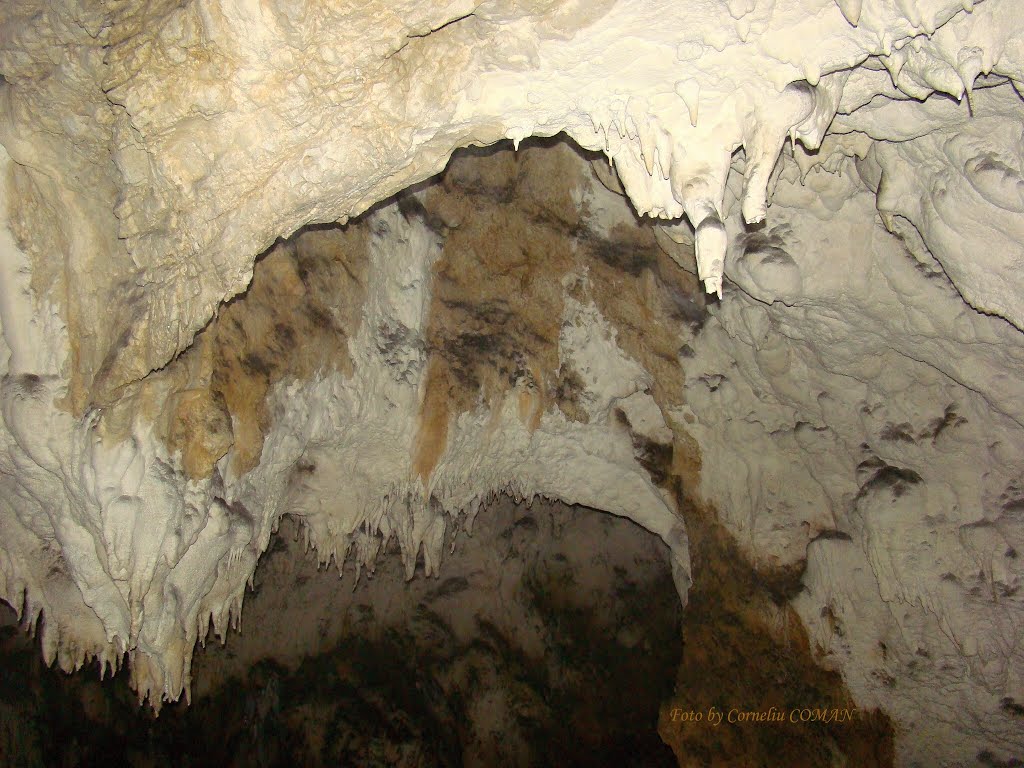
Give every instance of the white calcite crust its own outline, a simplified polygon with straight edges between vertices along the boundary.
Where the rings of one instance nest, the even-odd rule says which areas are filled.
[[[764,218],[767,180],[786,136],[817,147],[841,99],[843,77],[829,75],[859,64],[897,68],[905,49],[919,49],[896,84],[917,98],[922,88],[908,73],[970,54],[962,72],[1020,78],[1022,65],[1012,0],[986,0],[971,14],[951,0],[869,3],[852,27],[833,0],[686,5],[675,3],[376,3],[247,3],[122,4],[117,12],[20,3],[5,12],[4,97],[9,118],[0,138],[22,170],[15,179],[20,196],[43,196],[50,204],[21,212],[32,230],[53,230],[66,259],[69,322],[91,330],[74,371],[81,398],[106,397],[125,381],[143,376],[185,347],[221,301],[240,292],[249,280],[253,255],[307,223],[339,221],[441,170],[453,148],[565,132],[581,145],[608,153],[638,213],[673,218],[686,214],[698,231],[698,264],[709,291],[719,291],[725,256],[721,219],[733,152],[743,146],[749,164],[742,210],[750,222]],[[76,278],[86,273],[96,288],[87,292]],[[124,307],[117,312],[102,311],[114,300]]]
[[[822,663],[841,671],[859,704],[884,708],[895,718],[900,765],[969,765],[980,751],[1013,756],[1022,749],[1018,718],[1002,702],[1021,700],[1024,666],[1019,640],[1024,625],[1021,498],[1024,384],[1024,349],[1019,332],[1004,320],[971,311],[923,248],[924,265],[872,215],[873,198],[846,161],[842,177],[813,170],[802,186],[795,165],[783,167],[771,210],[772,227],[763,238],[739,240],[726,269],[735,284],[697,339],[687,370],[687,406],[703,457],[700,496],[715,500],[723,520],[756,562],[777,566],[807,561],[803,590],[794,601]],[[779,289],[780,264],[802,281],[801,294]],[[843,204],[837,210],[819,205],[830,193]]]
[[[1024,105],[1024,25],[1017,0],[867,0],[384,2],[214,0],[103,4],[29,0],[0,8],[0,374],[0,596],[41,627],[44,654],[68,670],[96,657],[112,668],[129,656],[135,687],[156,706],[187,691],[194,643],[238,620],[245,588],[284,511],[296,511],[322,560],[352,556],[369,569],[384,538],[397,536],[408,571],[438,572],[445,525],[470,525],[482,499],[499,491],[590,505],[636,521],[668,542],[682,598],[690,581],[687,534],[672,504],[637,460],[634,437],[662,445],[683,429],[702,453],[699,495],[760,567],[808,565],[794,603],[823,659],[840,671],[860,706],[880,706],[893,718],[903,765],[960,765],[986,751],[999,760],[1024,752],[1012,704],[1024,702],[1020,584],[1024,559]],[[685,358],[683,404],[666,410],[650,394],[654,375],[629,355],[596,305],[575,298],[586,273],[567,276],[559,358],[580,376],[582,422],[551,408],[524,420],[521,403],[538,402],[524,379],[502,403],[481,403],[454,418],[429,478],[416,474],[413,458],[424,392],[429,274],[440,247],[435,233],[388,205],[371,213],[370,264],[360,330],[348,341],[353,375],[325,371],[277,384],[268,397],[271,420],[256,467],[240,473],[229,450],[210,477],[191,478],[154,429],[155,415],[178,393],[164,371],[227,300],[246,290],[257,254],[307,224],[342,222],[441,170],[458,147],[563,133],[584,148],[604,152],[615,170],[577,198],[603,232],[632,221],[621,191],[638,214],[669,220],[657,233],[667,252],[721,298]],[[302,479],[305,464],[346,468]]]

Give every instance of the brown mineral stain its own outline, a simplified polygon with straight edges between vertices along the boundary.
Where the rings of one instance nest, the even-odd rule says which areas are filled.
[[[702,460],[698,444],[694,438],[679,424],[669,420],[669,424],[673,431],[673,453],[670,474],[679,479],[683,487],[690,489],[697,488],[699,484]]]
[[[663,409],[682,403],[684,379],[678,353],[684,341],[692,337],[703,321],[705,301],[703,292],[696,277],[683,270],[658,246],[650,226],[641,224],[634,227],[616,226],[605,240],[585,240],[582,245],[588,257],[591,297],[601,313],[618,331],[617,340],[623,351],[642,365],[653,376],[652,395]]]
[[[420,196],[399,198],[406,215],[418,215],[442,236],[443,250],[435,265],[426,335],[429,361],[416,443],[415,470],[427,478],[443,452],[449,419],[483,404],[500,404],[508,393],[515,393],[518,416],[533,431],[547,410],[557,407],[569,420],[589,421],[579,399],[586,387],[568,362],[560,363],[559,343],[566,291],[581,303],[593,302],[614,328],[621,348],[653,375],[652,395],[665,410],[684,401],[680,348],[703,323],[704,301],[698,280],[683,270],[661,250],[649,225],[617,226],[607,235],[590,230],[587,207],[578,205],[580,185],[598,184],[588,163],[567,142],[532,141],[519,151],[467,150],[456,154],[443,175]],[[563,280],[569,273],[588,276],[566,288]]]
[[[591,231],[575,199],[588,167],[565,143],[540,142],[517,153],[469,150],[458,154],[438,181],[420,193],[399,197],[400,210],[438,232],[444,246],[433,268],[426,333],[427,358],[412,466],[425,485],[444,453],[452,420],[481,404],[496,412],[509,401],[526,427],[536,429],[544,412],[557,407],[568,419],[587,421],[581,401],[587,386],[570,366],[560,364],[559,345],[567,274],[587,274],[568,289],[575,300],[593,303],[616,330],[620,348],[653,375],[652,396],[665,413],[683,403],[685,343],[699,332],[706,310],[700,284],[659,249],[649,225],[618,226],[605,236]],[[856,766],[891,766],[893,761],[893,730],[888,718],[876,712],[863,713],[850,723],[719,725],[672,722],[671,709],[706,711],[711,707],[750,710],[853,707],[851,698],[839,675],[816,666],[803,626],[788,602],[800,584],[800,568],[776,571],[754,568],[712,509],[696,498],[702,460],[697,444],[682,423],[666,417],[674,435],[673,446],[651,445],[634,435],[636,454],[654,481],[672,493],[688,528],[694,580],[684,618],[684,652],[674,697],[663,705],[658,731],[683,766],[768,766],[783,758],[791,766],[829,765],[837,754]],[[310,232],[274,249],[259,263],[247,295],[224,309],[196,346],[191,371],[209,359],[209,387],[188,387],[176,402],[176,427],[168,431],[168,443],[180,447],[189,474],[203,474],[224,446],[224,423],[232,423],[236,469],[241,472],[257,463],[269,418],[265,395],[282,376],[307,377],[320,366],[349,370],[345,343],[358,326],[366,277],[364,233],[355,225],[340,234]]]
[[[317,370],[352,374],[347,342],[359,329],[365,294],[367,265],[367,231],[361,224],[347,227],[312,228],[275,247],[257,264],[250,287],[242,299],[229,303],[205,332],[213,338],[212,390],[221,396],[231,414],[234,427],[234,471],[242,473],[257,465],[271,420],[267,407],[267,394],[276,383],[284,379],[308,380]]]
[[[687,528],[693,580],[684,613],[682,631],[683,653],[672,698],[662,704],[658,728],[662,740],[672,748],[681,768],[767,768],[781,764],[803,768],[841,764],[869,768],[888,768],[894,764],[894,730],[885,713],[859,710],[839,674],[819,667],[800,618],[789,602],[799,591],[805,563],[789,568],[755,567],[720,519],[717,511],[696,496],[701,464],[699,446],[680,424],[672,424],[675,438],[672,446],[645,446],[642,437],[633,437],[653,482],[669,491]],[[787,713],[804,709],[858,710],[852,719],[823,723],[757,722],[708,724],[707,713],[713,708],[728,715],[729,710],[767,712],[772,708]],[[701,713],[704,719],[692,722],[677,715],[686,712]]]
[[[894,732],[889,718],[881,712],[859,710],[852,720],[819,723],[765,722],[708,724],[706,714],[712,707],[727,714],[730,709],[765,712],[773,707],[786,713],[803,709],[857,709],[840,675],[817,665],[803,623],[788,601],[800,587],[801,569],[777,571],[755,568],[719,520],[717,512],[684,489],[695,487],[683,481],[676,470],[699,471],[700,456],[685,459],[678,455],[696,450],[677,439],[673,456],[664,457],[665,487],[671,491],[687,525],[693,579],[682,627],[683,654],[673,696],[662,705],[658,729],[663,741],[672,747],[681,768],[758,768],[778,765],[782,755],[787,766],[812,768],[840,764],[882,768],[894,765]],[[705,713],[702,722],[683,722],[673,717],[673,710]]]
[[[190,478],[200,478],[208,476],[216,462],[225,455],[231,446],[233,438],[230,413],[222,393],[206,388],[197,388],[177,392],[169,398],[170,428],[167,438],[168,449],[172,451],[181,450],[183,469]]]
[[[307,380],[320,370],[352,374],[347,341],[359,329],[365,294],[367,259],[366,229],[361,223],[348,227],[308,228],[289,240],[278,243],[257,261],[248,291],[224,305],[209,325],[197,335],[191,347],[162,369],[129,388],[124,398],[104,413],[103,428],[107,438],[121,439],[130,432],[132,420],[140,417],[153,423],[157,434],[172,454],[180,451],[183,468],[191,478],[209,477],[218,461],[232,449],[232,470],[240,475],[255,466],[260,460],[264,438],[273,421],[266,398],[274,385],[288,379]]]
[[[446,447],[448,429],[449,409],[447,372],[438,358],[432,358],[428,361],[424,398],[420,408],[418,429],[414,446],[413,471],[425,485]]]
[[[559,368],[559,337],[563,307],[562,277],[576,264],[573,242],[567,235],[577,225],[578,213],[572,197],[580,162],[568,146],[557,144],[547,148],[535,146],[516,153],[467,151],[455,157],[437,184],[427,189],[422,205],[427,222],[444,228],[444,249],[434,265],[429,316],[426,332],[429,361],[416,444],[415,470],[425,480],[444,451],[448,420],[481,404],[501,404],[506,393],[516,392],[519,417],[532,430],[554,398]]]

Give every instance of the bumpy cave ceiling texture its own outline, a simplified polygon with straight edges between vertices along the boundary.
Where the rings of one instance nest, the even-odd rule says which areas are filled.
[[[800,766],[1024,766],[1024,9],[1017,0],[9,0],[0,4],[0,592],[0,762],[7,765]]]

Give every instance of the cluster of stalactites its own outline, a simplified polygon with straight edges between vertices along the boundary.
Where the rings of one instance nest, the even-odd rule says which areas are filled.
[[[686,217],[693,228],[698,271],[707,291],[720,297],[728,242],[725,225],[727,181],[734,164],[734,153],[742,146],[746,158],[741,206],[744,221],[750,225],[764,220],[767,214],[770,178],[787,138],[812,150],[820,145],[841,97],[845,75],[823,78],[815,87],[804,81],[793,82],[774,96],[756,101],[737,130],[719,136],[699,126],[700,87],[696,80],[680,81],[675,90],[684,103],[690,126],[666,128],[664,118],[651,114],[643,100],[630,99],[618,114],[609,109],[597,109],[592,116],[593,131],[599,136],[597,145],[608,154],[630,199],[641,213],[664,218]],[[585,145],[593,145],[593,138],[577,137]],[[700,151],[695,150],[691,140],[699,140]]]
[[[676,101],[653,101],[639,96],[589,106],[590,125],[570,132],[582,145],[604,151],[616,169],[626,193],[639,213],[667,219],[686,217],[693,229],[697,269],[707,291],[720,297],[728,242],[724,221],[728,215],[727,182],[736,165],[734,154],[743,149],[741,212],[747,226],[766,220],[772,175],[788,137],[795,153],[798,141],[809,154],[819,149],[840,105],[853,68],[840,68],[827,72],[807,70],[805,77],[761,94],[741,87],[734,93],[705,93],[700,77],[683,77],[674,84]],[[893,34],[877,19],[863,20],[863,0],[835,0],[846,21],[860,33],[875,34],[864,27],[881,28],[874,57],[889,71],[894,89],[919,100],[937,91],[968,101],[977,78],[996,70],[996,52],[976,45],[973,31],[963,24],[942,26],[952,12],[925,12],[912,0],[896,4],[907,35]],[[689,47],[700,45],[682,43],[677,58],[684,63],[690,56]],[[974,2],[963,0],[963,11],[973,12]],[[733,18],[743,18],[743,8]]]

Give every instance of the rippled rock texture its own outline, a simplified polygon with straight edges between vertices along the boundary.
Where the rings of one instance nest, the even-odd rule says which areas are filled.
[[[319,560],[370,571],[395,546],[406,578],[445,579],[445,542],[488,510],[495,493],[576,503],[635,522],[663,542],[677,599],[717,637],[736,684],[720,687],[727,707],[855,705],[870,716],[853,742],[788,733],[788,750],[807,762],[893,760],[902,765],[1013,764],[1022,759],[1024,482],[1021,135],[1024,34],[1014,0],[731,0],[724,2],[245,3],[234,0],[85,4],[56,0],[0,8],[0,325],[0,594],[38,634],[43,658],[69,671],[96,662],[111,673],[127,665],[131,688],[153,709],[190,695],[195,644],[238,623],[247,589],[285,514],[294,516]],[[778,732],[667,730],[663,708],[660,734],[682,760],[773,750]],[[684,657],[678,701],[710,695]],[[794,649],[801,673],[764,644]]]

